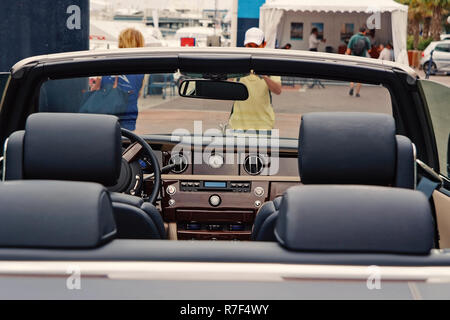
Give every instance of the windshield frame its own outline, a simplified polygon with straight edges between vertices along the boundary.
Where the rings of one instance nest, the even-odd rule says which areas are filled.
[[[394,63],[385,63],[366,58],[354,57],[325,53],[317,55],[301,51],[281,52],[275,49],[259,49],[237,48],[221,50],[224,48],[189,48],[145,49],[119,49],[106,52],[78,52],[43,56],[26,59],[13,66],[11,82],[0,110],[0,142],[4,141],[9,134],[24,127],[26,117],[37,110],[40,85],[46,80],[101,75],[144,73],[170,73],[178,70],[183,73],[190,72],[217,74],[230,73],[245,73],[253,70],[257,73],[270,75],[291,76],[380,84],[389,90],[392,101],[392,110],[398,130],[398,134],[406,135],[416,144],[419,158],[432,167],[437,165],[436,144],[432,134],[432,127],[426,116],[426,106],[418,93],[417,75],[408,68]]]

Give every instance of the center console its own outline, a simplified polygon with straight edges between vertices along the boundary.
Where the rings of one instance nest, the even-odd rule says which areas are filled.
[[[176,223],[178,240],[250,240],[252,226],[257,212],[262,205],[269,197],[269,182],[245,180],[245,177],[223,177],[213,176],[214,180],[210,180],[208,176],[177,176],[176,179],[164,179],[163,186],[163,196],[162,203],[164,220],[170,223]]]

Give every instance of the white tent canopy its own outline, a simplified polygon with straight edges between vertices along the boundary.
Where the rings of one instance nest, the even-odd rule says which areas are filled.
[[[286,33],[286,26],[281,23],[289,17],[291,18],[300,14],[304,17],[306,12],[306,14],[314,17],[315,22],[323,22],[328,23],[333,26],[331,31],[336,38],[339,33],[340,26],[336,25],[341,22],[336,16],[343,16],[342,21],[348,20],[350,16],[354,16],[356,22],[363,24],[368,17],[375,13],[379,12],[381,17],[382,23],[380,33],[385,33],[389,32],[389,37],[392,41],[394,48],[394,53],[396,61],[402,63],[408,64],[406,44],[408,7],[391,0],[379,0],[375,1],[371,0],[268,0],[260,9],[260,27],[265,33],[267,43],[267,47],[275,47],[276,39],[281,40],[282,33]],[[322,20],[316,21],[321,18]]]
[[[373,9],[377,8],[382,12],[390,12],[398,10],[407,12],[408,8],[407,6],[400,4],[392,0],[379,0],[375,1],[371,0],[297,0],[268,0],[264,6],[264,8],[271,8],[287,10],[302,11],[306,11],[343,12],[365,12],[369,9]]]

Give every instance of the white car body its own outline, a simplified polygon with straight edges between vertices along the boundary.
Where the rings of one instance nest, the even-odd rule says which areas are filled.
[[[434,41],[429,44],[427,48],[423,51],[422,56],[420,63],[422,67],[426,70],[427,69],[427,65],[430,60],[431,53],[433,50],[433,56],[432,58],[433,62],[433,66],[432,71],[435,72],[439,71],[442,72],[450,72],[450,40],[446,40],[442,41]]]

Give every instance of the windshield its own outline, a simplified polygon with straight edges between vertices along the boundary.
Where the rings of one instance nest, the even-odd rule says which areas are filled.
[[[232,78],[227,80],[243,83],[248,88],[249,98],[244,101],[194,99],[180,96],[178,92],[181,82],[193,75],[173,74],[127,75],[51,80],[41,86],[39,112],[71,112],[113,114],[119,117],[122,126],[139,134],[187,135],[231,132],[235,133],[276,134],[280,137],[297,139],[301,115],[310,112],[371,112],[392,114],[390,92],[383,86],[364,84],[359,88],[358,84],[353,85],[347,82],[294,77],[257,75],[253,73]]]

